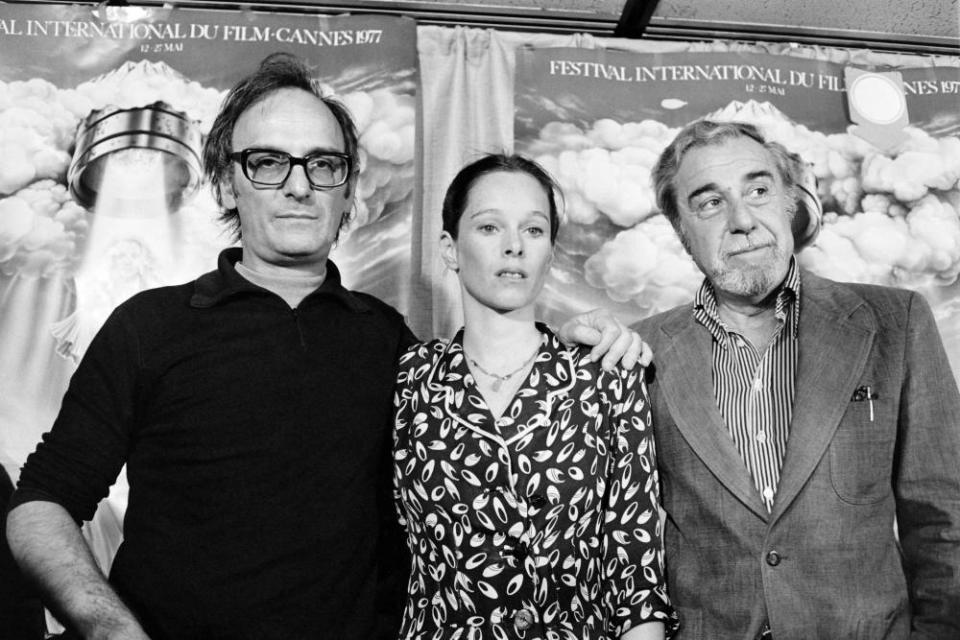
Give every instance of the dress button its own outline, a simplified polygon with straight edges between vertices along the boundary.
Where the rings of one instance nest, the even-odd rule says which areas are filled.
[[[772,566],[776,566],[780,564],[781,560],[781,555],[776,551],[770,551],[766,556],[766,561],[768,565]]]
[[[517,631],[524,631],[530,628],[534,621],[534,616],[529,610],[521,609],[514,614],[514,626]]]
[[[531,496],[529,500],[531,506],[539,509],[546,505],[547,501],[544,495],[536,494]]]

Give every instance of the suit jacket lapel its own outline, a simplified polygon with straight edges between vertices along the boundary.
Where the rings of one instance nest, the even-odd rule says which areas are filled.
[[[850,401],[854,382],[860,378],[873,342],[875,329],[853,319],[853,313],[862,303],[859,297],[831,286],[827,282],[808,273],[802,273],[802,279],[796,393],[787,449],[771,517],[775,521],[796,497],[823,456]]]
[[[666,339],[657,355],[659,384],[670,412],[679,430],[696,454],[719,480],[742,502],[764,520],[768,517],[767,511],[722,419],[714,396],[711,367],[712,357],[710,332],[695,322],[692,311],[675,323],[663,326],[661,330],[666,334]]]

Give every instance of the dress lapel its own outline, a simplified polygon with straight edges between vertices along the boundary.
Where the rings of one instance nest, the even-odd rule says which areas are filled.
[[[462,345],[463,329],[460,329],[447,346],[435,365],[428,384],[437,386],[436,391],[445,392],[432,394],[442,406],[440,410],[444,415],[448,415],[458,424],[485,438],[501,444],[502,440],[496,430],[493,418],[477,387],[467,364]]]
[[[507,446],[529,435],[535,430],[549,425],[551,407],[565,396],[575,383],[575,353],[567,349],[547,327],[537,324],[543,336],[540,348],[533,365],[498,424],[479,390],[466,362],[462,346],[463,330],[459,331],[438,360],[433,370],[431,382],[440,385],[446,392],[434,396],[442,398],[442,410],[460,425],[501,446]]]
[[[695,321],[691,311],[670,324],[665,324],[660,330],[667,336],[657,356],[657,377],[670,413],[679,431],[697,455],[711,471],[736,497],[761,518],[767,519],[768,513],[722,419],[714,396],[710,363],[712,359],[711,334]],[[655,423],[654,429],[663,427]]]
[[[863,303],[859,297],[845,289],[841,289],[805,271],[802,275],[802,284],[796,388],[793,415],[781,477],[771,516],[774,521],[785,511],[796,497],[823,456],[849,403],[853,384],[862,375],[875,335],[875,326],[852,316]]]

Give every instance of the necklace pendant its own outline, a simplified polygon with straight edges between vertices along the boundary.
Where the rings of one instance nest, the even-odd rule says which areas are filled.
[[[501,387],[502,381],[500,378],[495,378],[491,386],[493,392],[499,392]]]

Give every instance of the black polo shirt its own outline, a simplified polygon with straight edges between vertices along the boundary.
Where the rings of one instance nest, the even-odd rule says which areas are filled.
[[[343,289],[336,266],[328,262],[326,281],[293,310],[278,296],[245,280],[233,269],[241,250],[229,248],[220,255],[218,269],[189,284],[143,291],[118,307],[96,336],[70,384],[56,423],[24,465],[13,504],[40,499],[60,502],[78,521],[89,519],[126,461],[130,490],[122,543],[111,571],[111,581],[155,640],[201,638],[363,638],[375,637],[378,546],[383,523],[394,520],[389,500],[389,442],[392,392],[398,356],[414,339],[399,313],[372,296]]]

